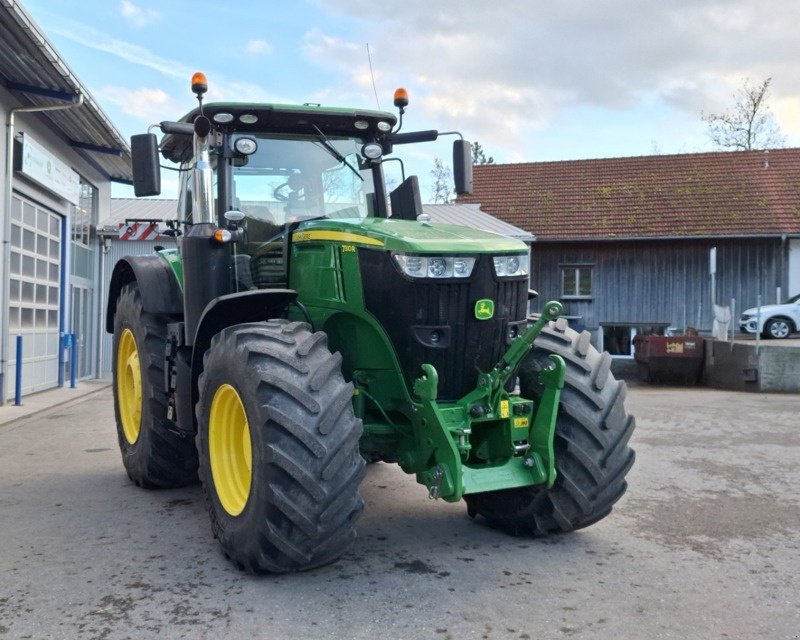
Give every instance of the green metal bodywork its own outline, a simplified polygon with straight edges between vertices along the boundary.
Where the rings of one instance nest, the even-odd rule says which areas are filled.
[[[415,473],[418,481],[428,488],[429,497],[454,502],[471,493],[530,486],[552,487],[556,477],[553,441],[560,391],[563,386],[565,364],[559,356],[550,356],[553,365],[539,374],[543,392],[540,398],[524,398],[508,393],[504,388],[546,323],[557,318],[562,311],[559,302],[548,302],[540,318],[514,340],[500,361],[489,371],[476,374],[475,389],[455,402],[437,402],[438,374],[433,366],[424,364],[411,390],[405,382],[400,361],[384,328],[365,307],[357,249],[363,248],[420,254],[508,254],[525,252],[525,245],[513,239],[465,227],[376,218],[358,220],[315,220],[302,223],[291,234],[289,287],[297,291],[302,308],[290,307],[289,316],[296,320],[310,319],[314,329],[326,332],[331,349],[342,354],[342,374],[354,384],[354,411],[363,422],[362,449],[379,452],[384,459],[396,460],[406,473]],[[184,273],[178,249],[159,251],[182,287]],[[477,309],[464,308],[464,314],[477,313]]]
[[[183,289],[183,263],[178,248],[172,248],[170,249],[163,249],[158,252],[158,254],[166,263],[172,271],[181,289]]]
[[[559,316],[562,306],[556,302],[547,304],[541,318],[514,340],[503,358],[492,370],[476,375],[476,389],[456,402],[437,402],[438,372],[430,365],[425,365],[411,390],[404,380],[399,360],[384,328],[365,308],[357,247],[423,254],[487,254],[522,253],[526,247],[519,241],[465,227],[383,219],[368,219],[360,221],[315,221],[302,225],[292,236],[289,286],[296,291],[315,328],[326,332],[331,348],[341,352],[343,373],[355,386],[354,408],[364,423],[364,449],[381,452],[386,459],[395,459],[406,472],[416,474],[419,482],[427,486],[431,497],[457,502],[464,494],[534,485],[551,486],[555,480],[553,437],[560,390],[563,385],[564,364],[560,357],[552,356],[552,368],[541,375],[544,392],[538,399],[525,399],[509,394],[504,388],[545,324]],[[300,312],[292,310],[293,318],[302,319]],[[464,308],[465,315],[475,310]]]
[[[476,374],[475,389],[456,402],[437,402],[438,374],[433,366],[424,364],[411,390],[405,382],[400,361],[384,328],[365,308],[357,248],[424,254],[511,254],[526,251],[520,241],[465,227],[376,218],[361,220],[316,220],[303,223],[291,234],[289,287],[297,291],[303,311],[293,306],[288,313],[295,320],[310,319],[315,330],[325,331],[331,349],[342,354],[342,374],[355,385],[353,402],[356,415],[364,422],[363,449],[379,452],[384,459],[396,460],[404,471],[416,474],[417,480],[428,488],[429,497],[455,502],[466,494],[528,486],[551,487],[556,477],[553,437],[565,366],[561,357],[551,355],[552,367],[539,375],[544,390],[540,398],[524,398],[508,393],[504,388],[546,323],[560,316],[561,304],[548,302],[539,320],[515,338],[502,358],[491,370]],[[178,249],[159,251],[182,287],[184,273]],[[464,314],[477,313],[477,309],[464,308]]]

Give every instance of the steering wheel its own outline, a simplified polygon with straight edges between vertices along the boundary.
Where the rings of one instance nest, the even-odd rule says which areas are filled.
[[[285,183],[278,186],[273,190],[273,194],[276,199],[283,202],[291,201],[294,202],[305,198],[305,192],[306,182],[300,174],[295,173],[290,175]],[[291,190],[289,194],[283,191],[287,188]]]
[[[287,181],[278,186],[274,188],[273,193],[274,196],[278,201],[285,202],[289,200],[289,193],[284,193],[284,189],[289,188],[289,182]]]

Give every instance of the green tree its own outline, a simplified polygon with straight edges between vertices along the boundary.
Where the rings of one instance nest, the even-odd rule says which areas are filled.
[[[492,156],[487,157],[483,148],[481,144],[477,141],[475,141],[472,146],[472,157],[473,165],[477,165],[494,164],[495,162]]]
[[[708,134],[716,148],[723,150],[734,150],[738,151],[784,147],[787,139],[781,133],[777,122],[768,105],[768,95],[772,79],[771,77],[752,85],[749,79],[745,80],[742,88],[734,94],[732,107],[719,114],[712,113],[700,115],[708,125]]]

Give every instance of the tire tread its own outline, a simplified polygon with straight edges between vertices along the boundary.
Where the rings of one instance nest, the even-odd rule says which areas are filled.
[[[364,506],[358,488],[366,468],[357,446],[363,429],[352,410],[352,384],[345,382],[340,372],[341,356],[328,351],[326,334],[312,331],[308,323],[279,320],[230,326],[215,336],[204,359],[204,370],[200,376],[200,401],[197,406],[201,478],[213,529],[227,557],[250,573],[302,571],[327,564],[342,556],[356,537],[354,525]],[[232,518],[219,506],[207,459],[207,416],[215,388],[227,381],[239,390],[250,424],[254,466],[253,486],[243,513]]]
[[[588,526],[607,516],[628,487],[625,478],[635,459],[635,455],[628,445],[636,420],[625,412],[626,384],[615,379],[610,370],[611,358],[607,353],[599,353],[590,343],[589,332],[579,333],[569,328],[565,320],[561,318],[546,326],[536,341],[532,352],[520,368],[520,388],[523,396],[535,399],[542,393],[537,374],[546,363],[549,354],[561,355],[566,364],[565,385],[561,394],[554,445],[556,458],[557,478],[553,487],[545,490],[529,487],[466,495],[470,514],[482,516],[490,525],[514,534],[526,534],[537,536],[570,531]]]

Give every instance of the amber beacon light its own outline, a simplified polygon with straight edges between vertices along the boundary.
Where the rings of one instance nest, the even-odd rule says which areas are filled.
[[[200,72],[196,72],[192,75],[191,82],[191,88],[192,92],[196,94],[201,95],[207,92],[208,86],[207,78],[204,73]]]
[[[394,106],[400,108],[401,110],[408,106],[409,102],[408,93],[406,89],[401,87],[396,89],[394,93]]]

